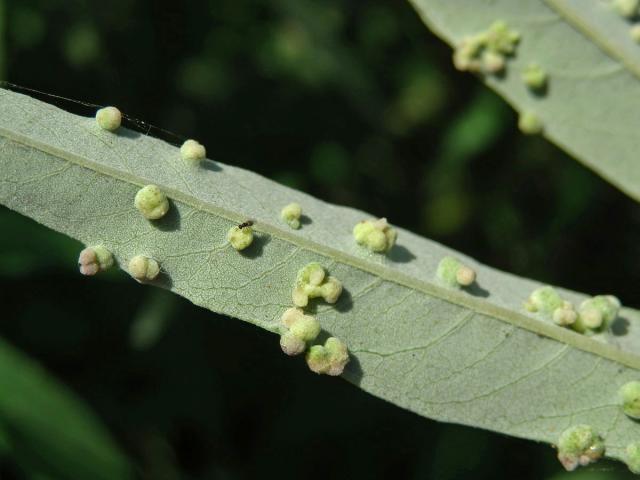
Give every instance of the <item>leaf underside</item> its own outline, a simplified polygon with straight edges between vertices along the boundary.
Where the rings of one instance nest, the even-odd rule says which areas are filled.
[[[517,111],[535,111],[544,123],[544,135],[604,178],[635,199],[640,201],[640,162],[636,161],[640,141],[637,132],[637,121],[640,108],[640,47],[629,35],[631,23],[614,12],[611,0],[410,0],[426,24],[445,41],[455,46],[465,37],[484,30],[496,20],[502,20],[522,35],[514,57],[508,59],[505,76],[484,76],[485,82],[504,97]],[[548,90],[543,94],[535,94],[528,90],[521,79],[521,71],[531,63],[536,63],[549,73]]]
[[[345,290],[335,306],[319,302],[312,305],[325,333],[345,340],[353,357],[343,376],[362,389],[426,417],[484,428],[515,436],[552,443],[570,425],[586,422],[605,435],[608,456],[620,458],[627,443],[638,438],[638,425],[621,413],[616,392],[624,382],[637,378],[640,358],[636,353],[640,338],[640,312],[623,308],[612,333],[587,338],[522,311],[522,303],[539,284],[492,269],[429,240],[399,228],[399,244],[386,256],[371,254],[354,244],[351,227],[370,214],[328,204],[242,169],[207,160],[202,168],[187,168],[175,146],[123,128],[115,134],[99,130],[93,119],[73,115],[47,104],[10,91],[0,90],[0,203],[89,245],[102,244],[111,250],[122,268],[133,255],[146,254],[158,260],[164,272],[154,284],[171,290],[201,306],[278,332],[280,315],[291,305],[291,292],[297,270],[309,262],[318,261],[344,283]],[[478,270],[479,287],[466,291],[440,287],[432,278],[443,255],[454,255]],[[162,220],[147,222],[132,205],[139,186],[157,184],[171,197],[171,210]],[[227,245],[226,232],[232,226],[249,218],[254,220],[257,238],[244,255]],[[292,230],[278,220],[281,207],[293,201],[300,203],[309,219],[300,230]],[[564,297],[577,303],[586,297],[562,289]]]

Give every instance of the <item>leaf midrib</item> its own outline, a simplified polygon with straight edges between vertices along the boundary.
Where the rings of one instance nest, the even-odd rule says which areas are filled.
[[[373,264],[343,252],[295,235],[285,230],[264,222],[257,222],[254,227],[256,231],[268,234],[299,247],[377,276],[383,279],[466,308],[475,312],[495,318],[515,326],[553,339],[573,347],[608,359],[635,369],[640,369],[640,356],[603,342],[597,341],[568,329],[558,327],[552,324],[543,322],[509,309],[492,304],[484,300],[470,296],[462,292],[423,281],[377,264]],[[98,163],[81,156],[36,140],[22,134],[0,127],[0,134],[11,141],[56,157],[62,160],[133,185],[143,186],[148,183],[144,179]],[[196,209],[236,222],[244,221],[247,217],[215,205],[204,202],[193,196],[166,186],[159,184],[169,197]]]
[[[548,6],[551,9],[569,25],[596,45],[608,56],[620,63],[636,77],[640,80],[640,64],[631,57],[620,51],[615,46],[615,44],[607,40],[607,38],[599,34],[573,14],[572,11],[563,6],[559,0],[543,0]]]

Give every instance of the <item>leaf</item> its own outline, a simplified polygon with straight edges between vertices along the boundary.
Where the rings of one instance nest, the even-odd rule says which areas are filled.
[[[176,147],[125,128],[115,134],[99,130],[92,118],[78,117],[28,97],[0,89],[0,202],[58,231],[64,232],[89,245],[102,244],[113,251],[121,267],[134,255],[147,254],[160,261],[164,274],[154,283],[190,299],[193,303],[249,322],[273,332],[279,331],[279,317],[292,304],[291,293],[297,271],[311,261],[319,261],[346,287],[335,306],[317,303],[312,306],[325,332],[345,340],[353,356],[344,377],[366,391],[429,418],[480,427],[511,435],[553,443],[564,429],[576,423],[588,423],[605,435],[608,455],[621,459],[625,445],[639,436],[639,426],[622,413],[617,400],[618,387],[639,375],[640,312],[624,308],[612,334],[586,337],[525,313],[521,304],[539,284],[482,265],[436,243],[399,229],[399,244],[386,256],[370,254],[354,244],[352,227],[370,214],[326,203],[239,168],[208,161],[200,168],[187,168]],[[454,255],[478,270],[479,287],[469,291],[445,288],[433,281],[437,265],[444,255]],[[137,189],[150,182],[160,186],[171,199],[170,214],[155,223],[145,220],[132,205]],[[257,238],[244,255],[227,245],[227,229],[249,218],[254,220]],[[300,230],[291,230],[279,220],[280,208],[293,201],[300,203],[309,220]],[[567,299],[579,303],[585,296],[563,290]]]
[[[611,2],[574,0],[483,0],[472,2],[465,0],[410,0],[428,27],[444,40],[455,46],[465,37],[486,30],[495,20],[502,20],[522,34],[515,56],[508,60],[505,75],[501,77],[488,75],[483,77],[485,83],[502,95],[517,111],[535,111],[544,123],[544,135],[614,185],[635,199],[640,201],[640,163],[636,160],[640,141],[636,131],[638,112],[640,108],[640,47],[629,35],[630,23],[615,13]],[[538,63],[549,75],[549,85],[545,94],[536,94],[529,91],[521,80],[521,71],[531,63]]]
[[[11,455],[24,469],[44,474],[53,478],[72,480],[84,478],[112,480],[132,478],[131,466],[114,444],[108,433],[93,414],[80,400],[54,381],[37,365],[0,339],[0,428],[0,453]]]
[[[175,297],[169,293],[162,290],[153,290],[145,300],[133,320],[129,334],[129,343],[134,350],[146,350],[154,346],[160,339],[168,328],[175,310],[176,304]]]

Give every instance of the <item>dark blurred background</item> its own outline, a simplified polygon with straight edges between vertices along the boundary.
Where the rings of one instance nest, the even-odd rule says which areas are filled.
[[[0,0],[0,79],[53,94],[102,105],[111,104],[179,137],[152,128],[151,133],[178,144],[183,136],[196,138],[206,145],[210,158],[244,167],[328,201],[363,209],[507,271],[590,293],[615,293],[628,305],[639,307],[637,294],[640,277],[640,212],[638,205],[545,140],[519,134],[514,112],[474,77],[453,70],[450,49],[426,29],[408,3],[400,0],[146,0]],[[359,478],[374,479],[547,479],[604,480],[628,477],[624,466],[607,462],[566,477],[549,446],[427,420],[367,395],[340,379],[315,377],[302,362],[284,358],[272,336],[244,323],[200,309],[176,296],[137,284],[118,271],[89,279],[78,274],[75,263],[81,245],[0,207],[0,336],[37,361],[91,407],[135,465],[139,479]],[[38,460],[42,449],[21,455],[0,448],[0,479],[67,479]],[[33,95],[76,113],[92,116],[94,110],[73,102]],[[0,379],[0,390],[13,388]]]

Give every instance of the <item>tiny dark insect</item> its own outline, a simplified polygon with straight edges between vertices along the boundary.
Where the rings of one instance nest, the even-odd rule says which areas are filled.
[[[242,229],[246,227],[250,227],[253,226],[254,222],[252,220],[248,220],[238,225],[238,229]]]

